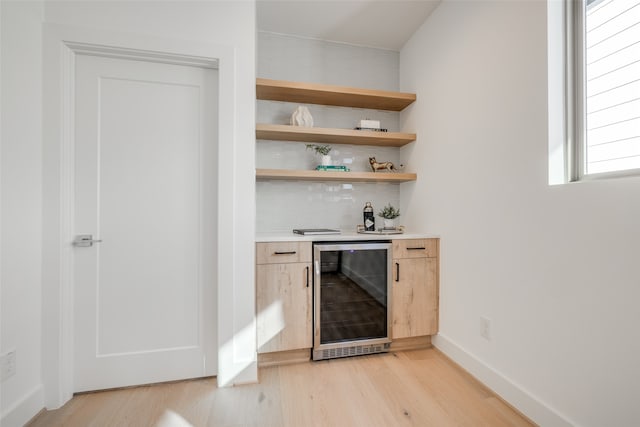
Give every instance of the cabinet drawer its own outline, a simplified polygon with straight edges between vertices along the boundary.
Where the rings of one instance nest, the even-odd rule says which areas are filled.
[[[256,243],[256,264],[263,264],[290,263],[305,262],[312,262],[312,246],[311,242],[268,242],[266,243]]]
[[[438,256],[438,239],[400,239],[396,240],[393,240],[393,258],[401,259],[402,258],[415,258],[428,257],[432,258]]]

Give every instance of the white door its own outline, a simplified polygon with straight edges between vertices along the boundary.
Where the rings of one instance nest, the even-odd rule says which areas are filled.
[[[217,373],[215,260],[216,240],[216,176],[215,171],[217,144],[217,70],[147,61],[78,55],[75,73],[75,235],[90,235],[99,242],[74,248],[75,277],[74,294],[75,356],[74,391],[85,391],[213,375]]]

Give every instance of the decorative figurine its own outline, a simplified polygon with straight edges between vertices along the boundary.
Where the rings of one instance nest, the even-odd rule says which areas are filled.
[[[296,126],[309,127],[313,127],[314,125],[313,117],[311,116],[310,112],[307,107],[303,106],[298,106],[292,114],[290,122],[291,125]]]
[[[387,170],[393,172],[398,172],[399,168],[396,168],[392,162],[377,162],[375,157],[369,157],[369,162],[374,173],[375,172],[379,170]],[[400,165],[400,170],[404,166]]]

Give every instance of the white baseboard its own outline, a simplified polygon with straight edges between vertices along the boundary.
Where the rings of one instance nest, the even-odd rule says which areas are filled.
[[[223,370],[219,369],[217,376],[217,381],[218,387],[227,387],[241,385],[258,383],[258,360],[252,360],[254,361],[240,362],[234,361],[228,365],[224,370],[224,375],[219,374]]]
[[[499,372],[487,365],[446,336],[439,334],[432,338],[432,345],[458,364],[495,393],[538,425],[546,427],[571,427],[575,425],[566,418]]]
[[[22,427],[28,422],[44,408],[44,389],[42,384],[39,384],[21,399],[7,409],[2,415],[0,419],[0,427]]]

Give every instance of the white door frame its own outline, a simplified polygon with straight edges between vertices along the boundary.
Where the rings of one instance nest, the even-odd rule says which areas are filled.
[[[235,182],[236,107],[235,54],[233,46],[218,45],[194,41],[186,41],[52,24],[44,24],[43,55],[43,219],[42,358],[43,382],[45,386],[45,405],[50,409],[59,407],[71,398],[73,393],[73,303],[73,267],[74,257],[71,244],[73,225],[74,105],[74,80],[75,58],[77,54],[89,54],[204,67],[218,69],[219,78],[218,139],[218,270],[217,274],[219,375],[225,375],[225,368],[220,352],[224,337],[229,337],[229,331],[234,331],[233,314],[223,307],[230,304],[222,301],[229,291],[220,289],[221,284],[234,281],[233,260],[228,254],[231,243],[225,240],[222,224],[228,229],[234,218],[233,190]],[[258,379],[256,370],[254,366],[248,372],[249,381]]]

